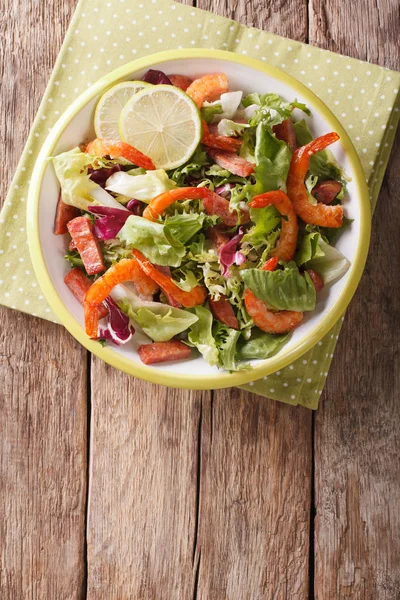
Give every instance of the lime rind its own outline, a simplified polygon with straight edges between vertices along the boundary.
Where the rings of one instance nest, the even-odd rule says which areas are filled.
[[[202,132],[201,116],[198,107],[188,95],[177,87],[166,85],[158,85],[140,91],[131,98],[121,112],[119,124],[119,134],[122,140],[132,145],[152,159],[157,168],[170,169],[177,168],[183,164],[191,157],[201,140]]]
[[[113,86],[104,92],[97,104],[94,116],[94,126],[96,137],[116,140],[120,140],[119,133],[119,119],[122,110],[131,97],[139,91],[147,87],[151,87],[151,84],[141,81],[123,81]]]

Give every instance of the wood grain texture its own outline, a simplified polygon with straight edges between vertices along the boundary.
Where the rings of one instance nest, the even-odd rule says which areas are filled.
[[[310,412],[269,401],[248,393],[233,389],[214,391],[212,404],[204,409],[202,438],[198,556],[199,565],[197,597],[202,600],[227,598],[231,600],[283,598],[302,599],[308,597],[309,575],[308,565],[309,549],[309,520],[311,496],[311,437],[312,417]],[[307,15],[305,2],[234,2],[198,0],[197,6],[251,25],[303,41],[307,38]]]
[[[304,408],[288,407],[236,389],[215,391],[212,405],[203,405],[201,440],[201,465],[199,531],[196,551],[199,568],[197,599],[202,600],[229,598],[229,600],[282,599],[300,600],[308,597],[309,522],[311,491],[311,445],[309,435],[311,428],[312,414]]]
[[[210,11],[235,20],[247,25],[259,28],[286,37],[300,41],[306,41],[307,37],[307,0],[272,0],[268,2],[264,0],[197,0],[196,5],[199,8]]]
[[[330,376],[315,422],[315,597],[320,600],[350,598],[357,600],[393,600],[400,597],[400,440],[399,367],[400,341],[399,283],[400,261],[398,194],[400,183],[400,141],[398,137],[385,178],[374,220],[370,256],[360,287],[350,306],[336,351]],[[399,4],[395,1],[354,3],[324,2],[312,0],[310,21],[310,41],[324,47],[399,70]]]
[[[393,600],[400,596],[400,435],[399,424],[400,420],[399,337],[400,325],[399,298],[400,246],[398,234],[400,223],[398,208],[398,191],[400,184],[400,146],[398,142],[388,168],[375,217],[370,256],[362,282],[348,312],[335,355],[333,369],[334,376],[329,379],[324,398],[316,418],[315,439],[315,479],[316,501],[315,538],[315,597],[321,600],[328,598],[350,598],[366,600]],[[350,364],[357,367],[349,369]]]
[[[395,70],[399,70],[400,58],[399,31],[400,25],[400,10],[398,0],[364,0],[360,2],[342,2],[338,0],[309,0],[309,42],[322,48],[378,64]]]
[[[88,527],[88,599],[93,600],[108,598],[149,600],[186,599],[192,598],[195,581],[194,551],[197,527],[197,496],[199,437],[199,425],[203,402],[209,403],[210,392],[185,392],[145,383],[114,370],[95,358],[92,368],[92,398],[90,479]]]
[[[84,531],[86,480],[86,352],[59,326],[9,310],[1,309],[0,314],[0,560],[0,596],[2,600],[45,599],[70,600],[81,597],[84,583]],[[0,181],[0,199],[4,199],[8,184],[14,171],[61,43],[75,3],[67,0],[54,3],[13,2],[7,1],[1,4],[0,19],[0,107],[0,143],[2,150],[2,177]]]

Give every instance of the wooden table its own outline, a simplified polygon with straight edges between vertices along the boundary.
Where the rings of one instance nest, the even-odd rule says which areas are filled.
[[[105,600],[182,600],[335,599],[392,600],[400,598],[399,324],[400,270],[400,147],[397,139],[375,214],[370,258],[359,289],[347,315],[319,411],[315,414],[233,389],[210,392],[186,392],[149,385],[114,370],[86,353],[62,327],[5,309],[1,310],[0,389],[0,599],[5,600],[59,600],[81,598]],[[198,0],[197,6],[293,38],[395,69],[399,67],[399,14],[396,0],[345,2],[338,0]],[[75,5],[75,0],[3,0],[1,13],[1,97],[2,199],[13,173]]]

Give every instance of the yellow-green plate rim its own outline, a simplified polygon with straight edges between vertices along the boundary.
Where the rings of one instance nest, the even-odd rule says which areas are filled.
[[[362,275],[368,252],[371,223],[371,213],[368,189],[365,182],[365,176],[356,151],[344,128],[326,105],[310,90],[291,76],[268,64],[255,59],[220,50],[194,49],[184,49],[160,52],[138,59],[119,67],[100,79],[73,102],[55,124],[44,143],[38,156],[32,176],[28,195],[27,212],[27,231],[29,247],[36,276],[50,306],[66,329],[88,350],[112,366],[147,381],[185,389],[214,389],[242,385],[261,378],[285,367],[307,352],[325,336],[343,314],[355,291]],[[298,342],[288,351],[261,362],[251,370],[232,373],[221,371],[213,375],[203,375],[181,374],[143,365],[118,354],[113,350],[87,338],[83,328],[66,307],[57,292],[47,270],[40,243],[38,220],[40,191],[48,160],[65,128],[86,104],[113,84],[136,72],[168,61],[193,58],[213,59],[237,63],[262,72],[287,85],[313,105],[329,124],[331,129],[340,134],[341,144],[351,165],[360,200],[360,237],[355,256],[345,285],[332,307],[322,321],[313,327],[305,339]]]

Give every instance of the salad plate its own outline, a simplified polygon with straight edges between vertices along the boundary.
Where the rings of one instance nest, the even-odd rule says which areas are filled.
[[[194,49],[161,52],[126,64],[99,80],[71,104],[50,132],[38,156],[30,185],[27,215],[28,242],[35,272],[46,299],[61,322],[82,345],[112,366],[151,382],[189,389],[213,389],[245,384],[285,367],[319,342],[343,314],[359,283],[368,253],[371,219],[369,197],[361,164],[351,141],[339,121],[313,92],[285,73],[265,63],[224,51]],[[63,210],[69,211],[68,222],[56,232],[54,217],[60,210],[60,188]],[[76,293],[76,278],[85,280],[85,294]],[[211,84],[215,86],[213,94],[203,90]],[[159,71],[168,79],[154,80]]]

